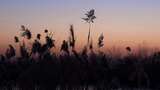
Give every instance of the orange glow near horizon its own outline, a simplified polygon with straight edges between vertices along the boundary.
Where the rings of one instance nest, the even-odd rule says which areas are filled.
[[[14,44],[13,36],[19,36],[20,32],[20,25],[24,25],[30,29],[34,36],[38,33],[43,33],[44,29],[47,29],[54,32],[54,37],[56,41],[56,45],[58,46],[62,43],[63,39],[67,40],[69,35],[69,25],[73,23],[76,35],[76,48],[83,48],[87,41],[88,28],[88,24],[84,22],[81,18],[84,17],[84,13],[88,10],[92,8],[96,10],[95,14],[97,17],[91,28],[91,33],[95,48],[97,45],[97,41],[99,34],[103,33],[105,37],[104,42],[105,45],[104,50],[106,50],[114,46],[123,48],[127,46],[136,47],[140,44],[146,43],[143,45],[153,48],[160,48],[160,11],[159,13],[160,7],[159,8],[160,1],[138,0],[130,1],[124,0],[115,2],[113,1],[107,1],[93,0],[93,2],[85,0],[79,0],[75,1],[71,0],[66,1],[64,0],[59,0],[52,1],[48,0],[44,1],[34,1],[30,0],[26,1],[9,1],[8,0],[0,2],[0,13],[1,11],[0,20],[0,53],[4,53],[6,48],[7,48],[8,44]]]

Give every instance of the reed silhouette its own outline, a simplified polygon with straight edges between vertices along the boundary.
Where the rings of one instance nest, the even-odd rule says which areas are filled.
[[[84,20],[89,24],[89,30],[88,35],[88,39],[87,46],[90,42],[91,32],[91,23],[95,23],[94,22],[93,20],[97,18],[96,17],[94,14],[95,14],[95,10],[93,9],[92,9],[85,14],[86,16],[86,18],[81,18]]]
[[[21,27],[21,36],[15,36],[14,39],[15,43],[19,43],[20,56],[18,57],[16,52],[17,48],[10,44],[6,51],[5,55],[0,55],[0,88],[7,88],[9,89],[14,88],[18,88],[26,90],[39,89],[43,89],[47,90],[54,89],[96,89],[114,89],[123,88],[137,88],[148,89],[146,88],[155,89],[159,89],[160,83],[160,75],[159,71],[160,67],[160,52],[155,52],[148,56],[145,56],[142,58],[132,52],[132,49],[129,45],[125,48],[128,53],[130,53],[125,56],[121,57],[115,57],[111,55],[107,54],[100,50],[104,45],[103,40],[104,42],[104,36],[102,32],[97,40],[97,48],[99,48],[98,53],[93,47],[93,41],[90,37],[90,27],[89,29],[88,40],[87,38],[88,44],[78,53],[75,48],[76,44],[76,40],[75,31],[73,25],[71,25],[69,30],[70,34],[68,40],[63,40],[60,50],[60,53],[57,54],[51,51],[52,48],[56,48],[55,43],[56,39],[53,39],[53,33],[46,29],[44,30],[45,36],[40,35],[42,34],[37,34],[36,38],[33,38],[31,31],[23,25]],[[93,9],[86,14],[87,18],[82,18],[90,24],[95,18]],[[29,49],[27,46],[28,43],[25,42],[25,39],[33,41],[31,46]],[[41,38],[45,38],[45,43],[41,43]]]

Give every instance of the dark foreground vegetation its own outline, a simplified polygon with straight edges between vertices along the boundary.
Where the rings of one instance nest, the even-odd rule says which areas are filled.
[[[78,52],[74,49],[75,45],[75,39],[74,32],[72,24],[70,28],[70,33],[69,40],[63,40],[61,47],[59,55],[50,50],[56,48],[55,45],[52,33],[47,30],[43,31],[46,34],[45,39],[45,43],[40,43],[41,35],[37,33],[37,36],[33,42],[31,47],[27,49],[27,43],[25,43],[25,40],[29,40],[33,39],[32,34],[26,27],[22,25],[21,28],[22,33],[21,38],[15,36],[14,39],[18,46],[19,44],[20,55],[18,58],[16,54],[16,49],[10,44],[5,54],[0,56],[0,87],[3,89],[9,89],[14,87],[16,88],[29,90],[36,89],[40,89],[44,90],[51,89],[69,89],[67,90],[76,89],[94,89],[92,88],[99,89],[106,89],[129,88],[141,88],[160,89],[160,52],[155,52],[148,56],[143,56],[142,52],[142,57],[134,55],[130,47],[125,48],[128,52],[127,56],[121,57],[114,57],[111,55],[104,53],[99,49],[103,47],[103,34],[99,37],[97,46],[98,44],[99,51],[95,52],[92,43],[88,41],[88,43],[81,52]]]

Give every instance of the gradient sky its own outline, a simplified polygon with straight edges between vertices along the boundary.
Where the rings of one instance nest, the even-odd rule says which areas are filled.
[[[13,42],[13,37],[19,34],[19,29],[20,25],[26,25],[33,33],[37,34],[38,32],[42,33],[45,28],[49,29],[55,33],[55,39],[57,40],[57,44],[61,43],[62,39],[66,39],[68,33],[69,25],[72,24],[74,25],[77,37],[79,47],[86,42],[87,35],[88,29],[88,25],[80,18],[84,17],[84,13],[88,10],[92,8],[96,10],[96,14],[97,18],[92,26],[92,36],[95,42],[96,42],[99,34],[103,32],[105,36],[105,47],[116,45],[126,46],[129,45],[136,45],[144,42],[148,45],[155,47],[160,46],[160,0],[0,0],[0,41],[1,39],[0,47],[0,51],[4,51],[6,45]]]

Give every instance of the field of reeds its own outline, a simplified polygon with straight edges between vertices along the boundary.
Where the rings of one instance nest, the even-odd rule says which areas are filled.
[[[132,52],[132,48],[128,46],[129,47],[123,48],[127,51],[127,55],[120,57],[116,57],[110,54],[104,53],[101,49],[104,45],[103,41],[104,35],[102,34],[99,36],[97,45],[98,51],[94,50],[90,32],[90,25],[96,17],[92,15],[94,11],[92,10],[90,14],[86,14],[89,18],[82,18],[89,23],[89,31],[86,46],[79,52],[76,51],[75,46],[76,39],[75,38],[75,34],[74,29],[72,24],[69,30],[70,34],[68,40],[64,40],[63,39],[59,54],[55,53],[50,49],[56,49],[55,43],[56,39],[53,38],[53,33],[46,29],[44,31],[45,36],[41,36],[41,34],[37,34],[36,38],[33,38],[31,31],[23,25],[21,27],[21,36],[15,36],[14,40],[19,49],[15,48],[14,46],[10,44],[6,51],[4,55],[0,55],[0,89],[8,90],[9,89],[22,90],[20,89],[29,90],[52,90],[57,89],[57,90],[61,89],[76,90],[81,89],[79,90],[110,89],[114,90],[119,89],[125,89],[127,90],[131,88],[139,89],[160,89],[160,52],[156,51],[149,55],[143,55],[144,52],[141,53],[141,55],[136,55]],[[27,47],[26,39],[29,40],[31,39],[34,40],[30,48]],[[41,44],[41,38],[45,38],[45,42]],[[17,56],[16,49],[20,52],[20,56]]]
[[[6,89],[15,87],[16,88],[21,88],[29,90],[32,89],[51,89],[49,88],[58,89],[90,89],[88,88],[95,89],[107,89],[130,88],[148,88],[159,89],[160,81],[160,75],[159,71],[160,67],[160,52],[153,52],[152,54],[143,56],[143,51],[141,56],[135,55],[132,51],[131,47],[127,47],[125,48],[128,54],[122,57],[115,57],[109,54],[105,53],[99,49],[96,53],[90,42],[79,52],[74,49],[76,40],[74,38],[74,32],[73,25],[71,25],[69,30],[70,34],[69,36],[69,40],[63,40],[59,54],[53,53],[51,49],[57,48],[54,43],[53,34],[46,29],[44,32],[46,34],[45,39],[45,43],[40,43],[41,37],[39,33],[32,43],[32,47],[28,48],[26,47],[27,43],[26,44],[25,39],[30,40],[32,37],[32,32],[22,25],[21,28],[21,36],[14,36],[15,43],[20,46],[19,47],[20,52],[20,56],[17,56],[16,49],[10,44],[4,55],[0,55],[0,87]],[[98,40],[97,48],[103,48],[103,39],[104,37],[102,33]]]

